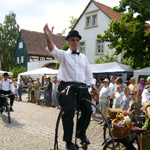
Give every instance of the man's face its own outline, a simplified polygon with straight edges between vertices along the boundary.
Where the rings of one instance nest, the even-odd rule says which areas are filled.
[[[4,76],[4,80],[7,80],[8,78],[8,76]]]
[[[78,47],[79,47],[79,43],[80,41],[78,37],[70,37],[68,41],[69,48],[73,51],[77,51]]]

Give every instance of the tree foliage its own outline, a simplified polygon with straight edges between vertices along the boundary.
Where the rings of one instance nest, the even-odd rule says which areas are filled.
[[[129,61],[131,66],[136,69],[147,67],[150,65],[150,24],[149,26],[148,22],[150,19],[150,1],[148,0],[120,0],[120,4],[118,7],[114,7],[113,10],[122,14],[121,18],[118,22],[118,20],[112,20],[110,24],[109,23],[109,27],[104,33],[104,35],[98,35],[98,38],[101,38],[102,41],[106,41],[111,42],[109,48],[114,48],[116,49],[115,54],[119,54],[122,52],[124,53],[123,58],[127,61]]]
[[[13,77],[17,78],[18,74],[22,72],[25,72],[26,70],[26,68],[22,66],[23,67],[14,67],[13,70],[10,71],[13,73]]]
[[[96,58],[94,63],[97,64],[105,63],[114,62],[119,62],[117,60],[117,56],[109,56],[108,54],[106,55],[102,55],[98,58]]]
[[[15,13],[11,12],[9,14],[5,16],[5,18],[4,23],[0,23],[0,51],[1,55],[0,59],[2,67],[2,70],[6,70],[8,71],[13,68],[13,64],[14,54],[16,46],[19,33],[19,26],[16,21],[16,17]]]
[[[68,27],[69,30],[71,30],[78,20],[79,19],[72,16],[69,18],[71,18],[69,22],[70,22],[70,25]],[[66,27],[62,32],[62,34],[65,34],[66,30]]]

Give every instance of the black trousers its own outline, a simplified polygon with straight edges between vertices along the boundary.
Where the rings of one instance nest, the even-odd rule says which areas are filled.
[[[64,133],[63,140],[66,141],[72,140],[73,128],[74,124],[73,120],[75,112],[75,103],[74,99],[75,95],[74,95],[75,93],[79,94],[79,91],[82,90],[83,96],[84,97],[90,100],[91,100],[91,96],[89,95],[88,88],[81,89],[71,87],[67,96],[66,94],[61,94],[58,99],[62,110],[64,111],[62,118]],[[78,121],[77,130],[77,134],[78,132],[81,136],[86,134],[86,130],[90,122],[90,120],[92,112],[91,104],[90,104],[85,101],[80,101],[80,104],[77,104],[80,109],[81,113],[80,117]],[[60,86],[59,84],[58,90],[59,92],[66,88],[68,85],[73,84],[79,85],[81,84],[80,83],[66,82],[61,81]],[[85,86],[84,84],[83,84],[80,85]]]
[[[14,95],[13,94],[9,96],[10,100],[10,106],[12,106],[14,102]],[[9,91],[0,90],[0,94],[4,94],[4,95],[13,93],[9,90]],[[5,98],[4,97],[0,97],[0,106],[1,108],[4,104]]]

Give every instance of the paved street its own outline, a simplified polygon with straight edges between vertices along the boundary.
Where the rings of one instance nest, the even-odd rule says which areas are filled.
[[[7,113],[5,113],[1,115],[0,113],[0,150],[52,150],[54,147],[55,127],[57,116],[59,112],[59,109],[44,106],[44,102],[40,105],[39,105],[32,103],[27,102],[26,96],[28,95],[24,94],[22,103],[21,101],[15,101],[14,105],[14,109],[15,111],[11,113],[11,124],[8,123]],[[88,138],[92,141],[88,149],[91,150],[98,150],[102,149],[101,145],[103,141],[102,138],[103,133],[102,130],[102,126],[97,123],[99,122],[95,121],[91,121],[87,134]],[[59,142],[60,144],[59,149],[61,150],[65,150],[65,144],[62,140],[62,125],[60,125],[59,132]]]

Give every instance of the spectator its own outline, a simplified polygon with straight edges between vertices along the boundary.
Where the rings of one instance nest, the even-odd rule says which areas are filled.
[[[22,78],[20,78],[20,80],[18,84],[18,89],[19,101],[22,101],[22,95],[24,84],[22,80]]]
[[[115,93],[113,105],[113,108],[116,109],[120,108],[121,106],[120,105],[122,104],[120,104],[123,98],[124,94],[122,91],[122,89],[121,85],[117,85],[117,93]]]
[[[44,79],[44,86],[43,84],[44,92],[44,100],[46,100],[47,94],[47,89],[49,82],[48,76],[45,76]],[[47,106],[47,103],[46,104]]]
[[[31,102],[31,97],[32,85],[32,79],[29,79],[28,84],[27,82],[28,92],[28,102]]]
[[[124,88],[124,92],[125,96],[124,94],[122,101],[121,102],[121,109],[123,110],[127,110],[129,106],[129,102],[131,101],[131,96],[130,98],[129,91],[130,91],[128,87],[126,87]]]
[[[94,87],[90,88],[90,94],[92,98],[92,103],[96,105],[96,101],[97,102],[95,99],[94,101],[94,95],[98,95],[98,99],[99,101],[99,91],[96,85],[96,79],[94,79],[95,85]],[[92,104],[92,112],[91,121],[94,120],[95,120],[96,109]]]
[[[99,92],[101,90],[104,85],[103,80],[104,79],[100,78],[99,83]]]
[[[52,91],[52,84],[51,79],[52,78],[48,77],[48,81],[47,92],[46,103],[48,107],[51,106],[52,99],[51,95]]]
[[[144,78],[140,78],[140,81],[138,85],[139,85],[138,99],[138,103],[140,104],[138,104],[140,108],[141,106],[141,101],[142,97],[141,96],[144,89]]]
[[[140,109],[141,105],[138,99],[139,86],[140,85],[136,84],[136,79],[133,77],[130,78],[130,83],[128,87],[131,89],[129,90],[136,92],[135,99],[137,100],[138,104],[138,109],[139,107],[138,111],[140,112]]]
[[[14,88],[15,100],[18,100],[18,92],[17,85],[14,85]]]
[[[31,91],[31,102],[35,103],[35,88],[34,84],[35,78],[32,82],[32,84],[31,88],[32,86]]]
[[[56,86],[57,84],[56,89],[56,94],[57,100],[57,104],[56,108],[59,109],[60,107],[58,99],[59,92],[58,94],[58,89],[60,82],[59,80],[55,81],[57,82]]]
[[[128,87],[130,83],[130,82],[131,81],[127,80],[124,82]]]
[[[14,87],[15,100],[18,100],[18,91],[16,78],[12,78],[13,83]]]
[[[115,94],[117,91],[117,85],[121,85],[122,91],[124,91],[124,88],[128,86],[127,85],[123,83],[123,81],[122,77],[117,77],[116,81],[114,82],[116,82],[115,87]]]
[[[135,91],[131,91],[130,96],[131,94],[131,99],[133,99],[129,102],[129,106],[128,111],[132,114],[133,120],[134,122],[135,120],[134,116],[138,113],[138,103],[136,99],[136,92]]]
[[[128,87],[129,87],[130,90],[136,92],[136,94],[135,99],[138,100],[138,98],[139,86],[140,85],[136,84],[136,79],[133,77],[130,78],[130,83]]]
[[[104,82],[104,86],[101,88],[100,93],[100,97],[99,101],[101,110],[104,116],[106,117],[106,107],[108,107],[109,102],[111,94],[110,92],[109,85],[109,79],[105,78],[106,79],[102,82]],[[100,123],[100,124],[104,123],[104,117],[101,122]]]
[[[115,91],[115,85],[116,77],[115,76],[111,76],[110,79],[111,83],[110,81],[109,87],[111,94],[109,107],[112,108],[113,102],[113,98]]]
[[[40,92],[41,84],[38,77],[37,77],[35,81],[34,80],[35,93],[35,101],[39,106],[40,104]]]
[[[142,95],[142,104],[145,110],[148,100],[149,102],[150,98],[150,75],[147,79],[147,84],[144,89]]]
[[[54,107],[58,106],[57,105],[57,97],[56,88],[58,87],[57,82],[57,77],[54,77],[52,81],[52,104],[50,104]]]

